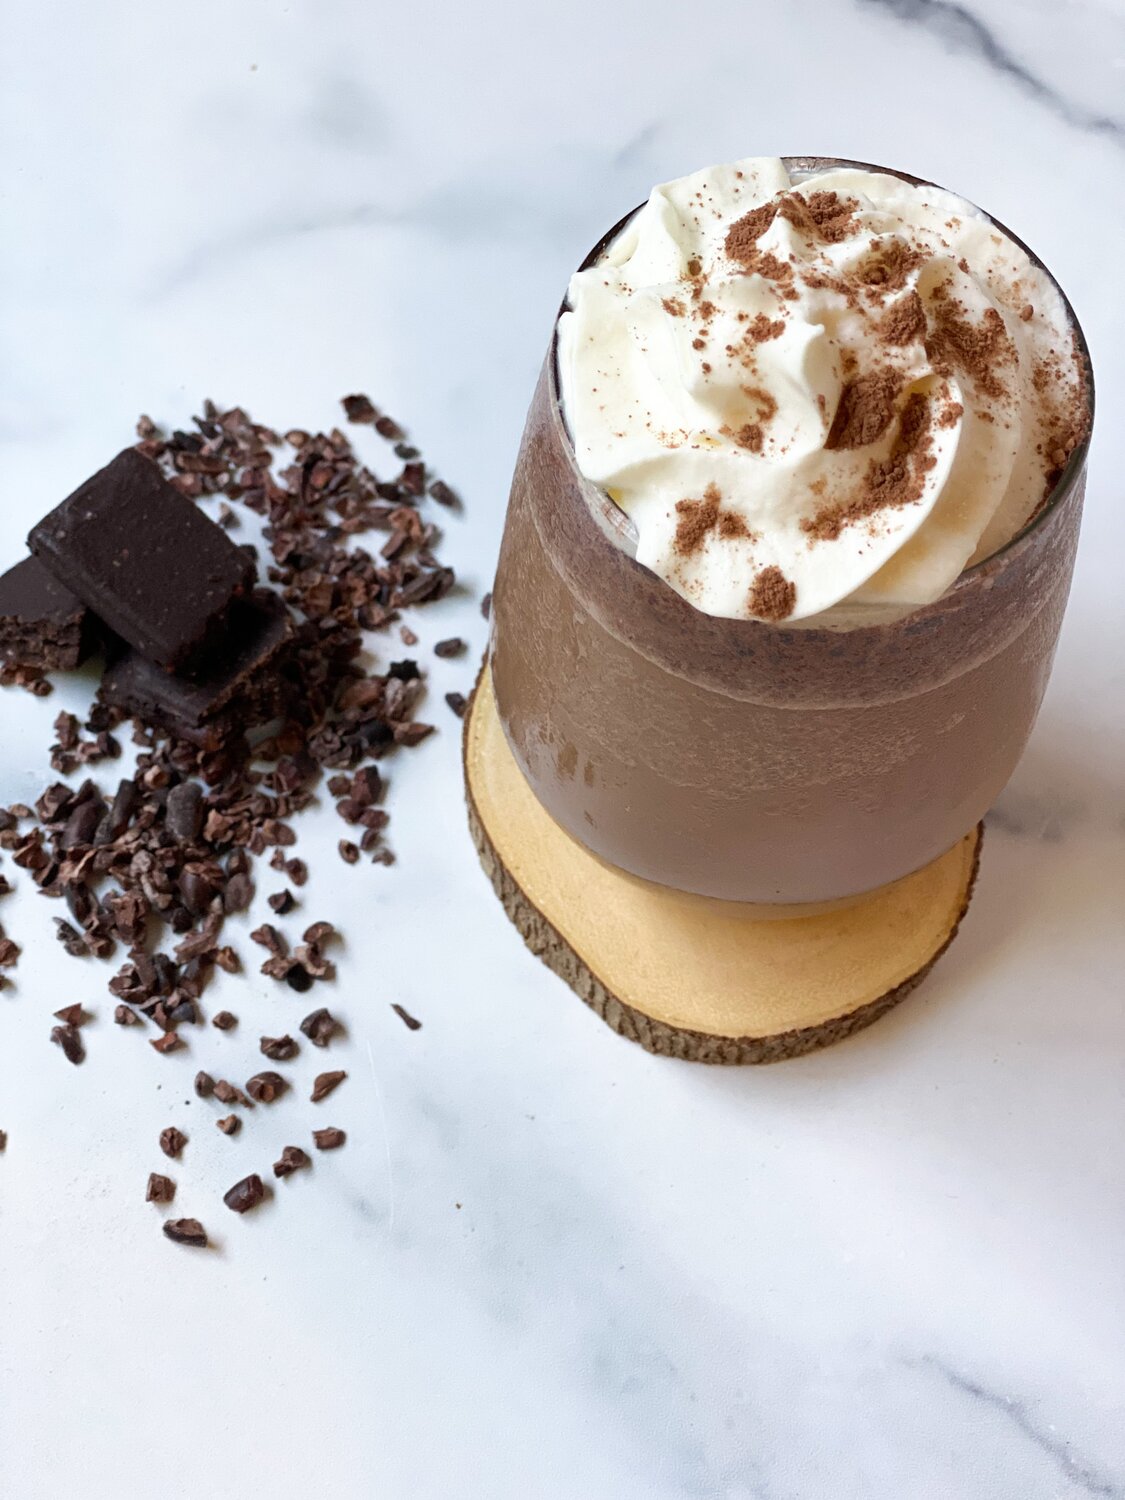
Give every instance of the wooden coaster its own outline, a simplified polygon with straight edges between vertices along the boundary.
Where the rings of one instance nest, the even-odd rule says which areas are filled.
[[[877,1019],[914,990],[952,940],[968,906],[978,866],[983,824],[929,866],[850,904],[795,917],[762,916],[762,908],[685,894],[632,877],[598,859],[563,831],[540,806],[512,755],[498,718],[489,671],[484,667],[466,715],[463,750],[469,824],[481,861],[506,912],[530,948],[615,1030],[654,1053],[710,1063],[744,1064],[776,1061],[839,1041]]]

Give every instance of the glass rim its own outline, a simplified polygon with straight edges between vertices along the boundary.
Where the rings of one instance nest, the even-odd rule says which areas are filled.
[[[1027,255],[1032,264],[1046,276],[1062,301],[1082,367],[1087,422],[1085,436],[1076,444],[1050,490],[1042,498],[1022,527],[1007,541],[979,561],[963,568],[946,591],[947,595],[1036,533],[1072,488],[1088,459],[1095,413],[1095,380],[1089,345],[1072,303],[1053,272],[1028,244],[1001,221],[963,195],[934,182],[897,169],[848,158],[802,155],[779,157],[789,172],[812,176],[825,171],[848,168],[892,176],[916,186],[937,188],[966,202]],[[601,486],[587,480],[578,468],[573,439],[562,410],[558,369],[558,331],[560,318],[569,310],[568,296],[564,296],[554,323],[550,354],[550,395],[565,435],[571,459],[580,478],[604,497],[619,515],[628,517]],[[606,250],[644,206],[643,202],[629,211],[597,241],[576,269],[580,272],[594,266]]]

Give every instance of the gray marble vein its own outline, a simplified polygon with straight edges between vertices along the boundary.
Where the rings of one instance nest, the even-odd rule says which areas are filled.
[[[1115,1500],[1125,1500],[1125,1481],[1115,1478],[1076,1452],[1068,1441],[1035,1421],[1023,1402],[988,1388],[948,1366],[935,1356],[927,1355],[915,1361],[909,1361],[911,1368],[928,1370],[942,1378],[952,1389],[997,1412],[1050,1459],[1067,1480],[1087,1494]]]
[[[1125,145],[1125,122],[1108,115],[1089,110],[1057,89],[1019,60],[989,26],[968,7],[953,0],[858,0],[866,8],[883,10],[899,20],[920,25],[942,40],[949,49],[970,54],[1017,85],[1026,93],[1072,127],[1108,138],[1118,145]]]

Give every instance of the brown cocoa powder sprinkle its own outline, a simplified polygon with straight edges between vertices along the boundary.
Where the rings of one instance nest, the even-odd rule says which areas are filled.
[[[756,574],[749,596],[749,609],[751,614],[760,619],[771,622],[779,621],[791,615],[795,606],[797,593],[795,584],[785,576],[775,564],[762,569]]]
[[[1020,319],[1025,322],[1030,321],[1034,315],[1034,307],[1029,303],[1022,305],[1019,314]]]
[[[926,331],[926,321],[924,305],[917,292],[912,289],[900,300],[890,305],[881,318],[877,330],[878,336],[886,345],[900,346],[920,340]]]
[[[785,321],[780,319],[772,320],[763,313],[758,313],[751,322],[745,336],[747,342],[756,345],[764,342],[771,341],[781,336],[785,330]]]
[[[674,542],[675,551],[682,557],[692,556],[701,548],[707,535],[717,525],[721,501],[721,491],[712,483],[707,486],[702,499],[686,498],[677,502],[675,508],[678,518]]]
[[[921,252],[913,249],[904,241],[895,236],[876,242],[871,251],[855,269],[853,273],[857,281],[867,287],[900,290],[905,286],[908,276],[924,262],[927,257]]]
[[[940,373],[949,374],[955,367],[968,375],[982,394],[994,400],[1003,400],[1007,395],[1007,388],[996,372],[1014,361],[1015,351],[1002,317],[994,307],[986,309],[979,324],[972,324],[965,315],[963,308],[938,287],[932,296],[933,321],[924,345],[932,363]]]
[[[724,243],[724,249],[730,259],[744,263],[757,255],[757,241],[773,223],[779,207],[774,200],[754,208],[730,225]]]
[[[920,498],[924,488],[924,476],[935,464],[931,449],[931,409],[929,400],[919,393],[913,393],[903,407],[897,435],[887,459],[870,461],[858,494],[841,504],[829,503],[820,507],[812,517],[801,521],[801,529],[813,542],[835,540],[847,526],[868,518],[885,509],[900,508]]]
[[[953,427],[961,418],[963,414],[963,407],[960,403],[949,401],[941,407],[936,419],[936,424],[939,428],[946,429]]]
[[[760,423],[747,423],[734,435],[735,443],[753,453],[760,453],[763,447],[764,437],[763,429]]]
[[[663,298],[662,305],[664,309],[670,316],[681,317],[685,315],[686,310],[684,304],[680,300],[673,298]]]
[[[835,191],[814,191],[807,198],[800,192],[785,193],[778,202],[777,213],[788,221],[806,238],[827,243],[837,243],[851,235],[856,229],[855,215],[859,205],[854,198],[841,198]]]
[[[903,378],[900,372],[888,368],[867,373],[845,383],[825,445],[828,450],[849,450],[872,444],[888,429],[894,417],[896,400],[902,388]]]
[[[751,385],[741,386],[741,390],[748,400],[755,404],[758,418],[764,423],[771,421],[778,411],[778,403],[771,393],[762,387]]]
[[[727,512],[720,514],[718,529],[719,536],[725,540],[753,538],[754,534],[741,516],[736,512]]]

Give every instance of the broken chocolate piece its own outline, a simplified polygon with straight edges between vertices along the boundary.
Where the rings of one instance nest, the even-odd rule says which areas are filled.
[[[127,652],[106,669],[99,695],[101,702],[167,729],[204,749],[218,749],[242,729],[272,718],[282,705],[285,691],[279,667],[293,636],[293,624],[285,605],[276,595],[258,591],[251,600],[241,602],[231,613],[229,634],[221,653],[213,657],[194,680],[163,671],[137,651]]]
[[[339,1029],[339,1024],[327,1008],[320,1008],[306,1016],[300,1024],[300,1029],[313,1045],[322,1048],[327,1046],[331,1038]]]
[[[346,1071],[338,1070],[322,1073],[316,1076],[311,1096],[311,1102],[318,1103],[331,1094],[347,1077]]]
[[[160,1148],[166,1156],[175,1159],[179,1158],[187,1141],[186,1135],[177,1128],[173,1126],[165,1128],[161,1133],[159,1140]]]
[[[35,557],[27,557],[0,577],[0,660],[43,671],[71,670],[80,665],[96,644],[97,631],[93,617],[79,599],[52,576]]]
[[[242,1214],[256,1207],[266,1195],[265,1186],[258,1174],[250,1174],[232,1187],[224,1196],[223,1202],[234,1212]]]
[[[313,1131],[313,1139],[317,1149],[323,1151],[336,1149],[342,1146],[346,1140],[346,1134],[342,1129],[331,1127]]]
[[[279,1060],[284,1061],[291,1060],[298,1052],[298,1045],[292,1037],[288,1035],[277,1038],[263,1036],[260,1040],[260,1049],[263,1054],[272,1060]]]
[[[199,1098],[208,1098],[213,1095],[215,1088],[215,1082],[211,1075],[201,1070],[196,1075],[194,1082],[194,1091]]]
[[[231,1114],[216,1121],[217,1126],[220,1131],[226,1135],[230,1136],[236,1134],[241,1128],[241,1119],[237,1115]]]
[[[237,1024],[237,1017],[228,1011],[224,1010],[217,1013],[212,1019],[212,1025],[216,1028],[222,1031],[227,1031],[233,1029]]]
[[[310,1158],[301,1148],[294,1146],[285,1146],[282,1151],[280,1159],[273,1164],[273,1171],[276,1177],[285,1178],[301,1168],[310,1165]]]
[[[246,1084],[246,1092],[254,1101],[262,1103],[271,1103],[288,1089],[288,1083],[278,1072],[266,1071],[250,1077]]]
[[[187,498],[166,481],[156,464],[129,448],[83,484],[33,529],[28,543],[43,565],[143,657],[173,671],[191,669],[222,639],[233,599],[250,591],[255,572],[253,560]]]
[[[414,1030],[421,1029],[422,1023],[409,1013],[398,1003],[392,1003],[391,1007],[409,1029]]]
[[[83,1063],[85,1056],[85,1049],[78,1029],[70,1025],[59,1025],[51,1029],[51,1040],[60,1046],[68,1061],[76,1065]]]
[[[148,1179],[145,1198],[146,1202],[168,1203],[173,1200],[175,1193],[175,1184],[168,1177],[158,1173],[151,1173]]]
[[[199,1221],[191,1218],[165,1221],[163,1228],[164,1235],[175,1243],[196,1247],[207,1247],[209,1242],[205,1230]]]
[[[66,1025],[77,1028],[84,1024],[88,1018],[81,1004],[73,1004],[54,1012],[55,1017]]]

